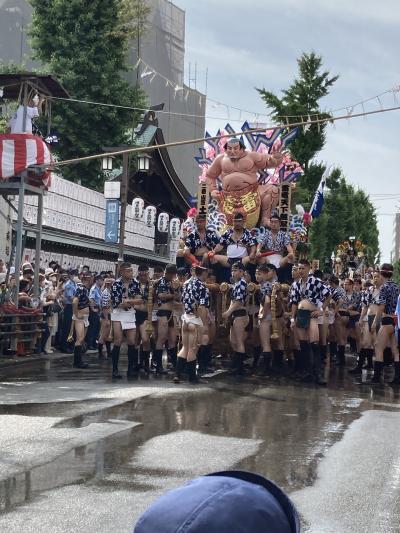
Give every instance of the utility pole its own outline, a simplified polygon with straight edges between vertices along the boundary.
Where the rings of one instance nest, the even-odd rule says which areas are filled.
[[[125,231],[126,214],[127,202],[128,186],[129,166],[129,154],[124,152],[123,157],[123,163],[122,172],[121,189],[120,202],[121,200],[120,221],[119,244],[119,249],[118,264],[117,268],[118,270],[117,275],[120,269],[120,265],[124,262],[124,253]]]

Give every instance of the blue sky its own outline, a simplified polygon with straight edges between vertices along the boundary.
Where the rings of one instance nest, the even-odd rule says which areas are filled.
[[[333,2],[318,0],[282,0],[278,3],[266,0],[174,0],[176,4],[186,11],[186,81],[188,77],[188,63],[197,64],[197,89],[205,89],[205,72],[208,67],[208,97],[230,105],[260,113],[267,112],[254,87],[264,87],[277,93],[291,83],[297,68],[296,59],[304,52],[314,51],[323,57],[324,67],[333,74],[339,74],[340,78],[322,104],[327,109],[337,109],[361,101],[400,84],[400,60],[398,35],[400,24],[400,3],[395,0],[385,0],[379,3],[368,0],[337,0]],[[338,122],[335,128],[329,127],[326,148],[318,155],[318,159],[341,167],[349,182],[365,190],[377,208],[382,259],[389,260],[392,247],[394,213],[400,204],[399,168],[397,163],[400,127],[400,110],[390,113]],[[207,127],[212,133],[228,121],[228,109],[208,102],[207,115],[221,119],[207,119]],[[246,119],[254,120],[254,115],[229,111],[230,121],[236,127]],[[383,108],[400,104],[400,92],[396,102],[393,93],[380,98]],[[376,100],[365,104],[365,110],[379,109],[380,103]],[[360,105],[353,112],[362,112]]]

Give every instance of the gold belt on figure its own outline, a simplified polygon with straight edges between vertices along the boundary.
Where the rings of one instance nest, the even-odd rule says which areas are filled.
[[[233,225],[233,215],[238,212],[241,212],[245,218],[247,228],[254,228],[259,220],[261,200],[258,190],[259,185],[256,183],[237,191],[223,191],[219,203],[220,210],[226,214],[228,225]]]

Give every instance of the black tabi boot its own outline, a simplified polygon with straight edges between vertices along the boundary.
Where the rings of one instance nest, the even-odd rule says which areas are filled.
[[[349,340],[349,345],[352,352],[354,355],[357,351],[357,347],[356,340],[354,338],[350,337]]]
[[[384,366],[384,362],[379,361],[375,361],[374,366],[374,373],[371,379],[372,380],[366,381],[366,383],[373,384],[380,384],[381,380],[381,376],[383,371]]]
[[[336,366],[343,367],[345,366],[345,346],[343,345],[339,345],[338,348],[337,360],[335,364]]]
[[[234,352],[234,354],[232,358],[232,364],[231,373],[238,375],[243,375],[244,373],[244,360],[245,354],[244,354],[240,352]]]
[[[367,361],[367,362],[363,367],[363,369],[369,370],[373,370],[373,361],[374,349],[370,348],[372,349],[365,349],[365,353]]]
[[[261,347],[259,346],[255,346],[253,349],[253,359],[252,368],[253,370],[257,369],[259,361],[261,354]]]
[[[152,353],[154,353],[154,357],[156,368],[155,373],[156,371],[156,375],[161,375],[166,373],[166,370],[164,370],[163,365],[162,358],[163,354],[163,350],[162,349],[160,350],[156,350]]]
[[[349,374],[361,374],[362,372],[363,365],[366,357],[366,351],[365,349],[361,349],[359,354],[358,357],[356,366],[348,371]]]
[[[320,347],[321,363],[324,367],[326,365],[327,355],[327,346],[325,345],[320,345]]]
[[[271,368],[272,354],[271,352],[262,352],[263,360],[263,368],[262,375],[265,376],[269,376],[271,372]]]
[[[245,372],[244,361],[246,357],[246,353],[236,352],[237,356],[238,364],[238,374],[240,375],[244,375]]]
[[[294,370],[295,374],[300,374],[303,370],[302,359],[302,355],[301,350],[299,350],[295,349],[294,351],[293,349],[294,365]]]
[[[395,385],[400,385],[400,362],[394,362],[394,369],[395,371],[394,378],[390,381],[387,383]]]
[[[88,364],[82,362],[82,358],[81,351],[82,351],[81,346],[75,346],[74,349],[74,356],[73,367],[76,368],[83,369],[88,368]]]
[[[197,361],[195,360],[193,361],[187,362],[187,366],[189,378],[189,382],[192,383],[198,383],[199,381],[196,371],[196,367]]]
[[[99,360],[103,360],[104,359],[103,348],[103,344],[99,343],[98,344],[98,356]]]
[[[310,342],[301,340],[300,343],[301,353],[301,357],[303,365],[303,371],[300,378],[300,381],[305,382],[309,382],[314,381],[314,377],[312,373],[312,366],[311,351]]]
[[[206,372],[206,359],[205,361],[206,353],[206,346],[204,345],[200,345],[197,354],[198,367],[198,371],[199,375],[200,375]]]
[[[107,358],[111,358],[111,343],[110,341],[106,341],[105,344],[106,348]]]
[[[118,371],[118,367],[120,352],[120,347],[114,345],[111,355],[112,359],[112,378],[115,379],[122,379],[122,375],[120,375]]]
[[[293,375],[294,371],[295,362],[293,357],[288,357],[287,362],[287,375],[289,376]]]
[[[337,342],[333,341],[334,342],[330,342],[329,345],[330,360],[332,363],[335,359],[336,361],[337,353]]]
[[[391,365],[393,360],[393,356],[392,351],[390,347],[386,347],[384,350],[383,355],[383,361],[385,366],[389,366]]]
[[[209,344],[205,346],[205,349],[204,354],[206,371],[209,373],[215,372],[212,364],[212,344]]]
[[[182,374],[185,367],[186,361],[187,360],[181,357],[177,357],[176,374],[172,381],[175,383],[180,383],[180,382],[182,378]]]
[[[149,362],[150,364],[150,352],[148,351],[142,351],[141,354],[141,364],[142,368],[144,371],[146,376],[148,377],[150,373]]]
[[[127,376],[128,378],[132,378],[137,377],[139,368],[138,361],[138,351],[136,347],[134,346],[128,346],[128,363]]]
[[[311,343],[311,347],[313,358],[313,372],[316,385],[321,385],[323,386],[327,384],[326,380],[324,378],[322,369],[323,367],[321,358],[321,354],[320,347],[318,343]]]
[[[208,368],[212,369],[213,365],[212,364],[212,344],[208,344],[207,347],[206,359],[207,358],[206,364]]]
[[[168,358],[169,361],[172,366],[173,370],[174,369],[176,368],[177,360],[177,346],[170,348],[167,350]]]
[[[284,360],[284,352],[281,350],[274,350],[273,354],[272,367],[273,371],[278,374],[283,374],[285,369]]]

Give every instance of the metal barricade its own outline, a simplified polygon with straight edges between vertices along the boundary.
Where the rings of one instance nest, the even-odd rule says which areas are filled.
[[[20,355],[19,356],[27,355],[33,352],[38,342],[40,346],[41,337],[45,327],[45,315],[41,309],[33,310],[17,309],[13,304],[5,304],[0,307],[0,356]]]

